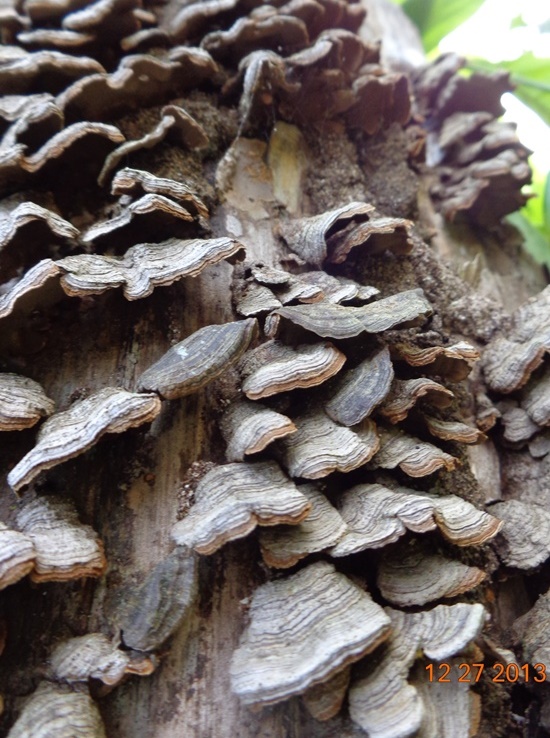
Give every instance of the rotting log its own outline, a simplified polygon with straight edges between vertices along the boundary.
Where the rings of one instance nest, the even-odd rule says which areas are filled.
[[[425,67],[419,45],[399,9],[380,1],[204,2],[156,4],[27,0],[0,15],[3,42],[0,165],[0,320],[2,443],[1,551],[2,735],[104,735],[137,738],[372,735],[522,736],[521,721],[544,736],[546,694],[534,679],[534,662],[546,654],[533,631],[544,631],[545,600],[536,598],[547,589],[546,542],[532,532],[529,548],[514,533],[514,499],[526,507],[521,526],[546,520],[548,445],[544,363],[550,340],[545,274],[523,254],[517,234],[500,220],[523,202],[522,186],[529,178],[525,147],[496,119],[506,76],[463,78],[452,55]],[[486,663],[486,673],[474,689],[426,683],[426,664]],[[514,661],[531,667],[531,678],[521,685],[493,683],[492,663]],[[87,548],[75,562],[63,553],[67,530]],[[225,449],[236,430],[244,430],[238,452],[242,473]],[[521,415],[521,436],[507,441],[504,417]],[[195,531],[181,524],[195,504],[205,518]],[[41,514],[50,495],[57,517]],[[388,678],[397,692],[386,711]],[[17,386],[16,422],[8,387]],[[52,720],[48,704],[68,716]],[[50,544],[58,559],[45,561]]]

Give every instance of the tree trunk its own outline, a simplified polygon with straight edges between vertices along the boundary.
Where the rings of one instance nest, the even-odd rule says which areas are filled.
[[[163,32],[154,37],[152,19],[140,20],[138,3],[89,27],[93,38],[83,48],[112,74],[122,56],[120,40],[142,23],[152,31],[139,52],[173,65],[184,64],[170,49],[194,48],[201,42],[217,63],[216,71],[198,73],[199,61],[169,79],[146,69],[155,84],[110,96],[99,88],[65,106],[63,128],[83,119],[111,123],[129,140],[141,139],[170,114],[160,107],[171,102],[186,110],[204,130],[209,144],[195,148],[182,123],[158,144],[126,153],[99,187],[95,181],[105,158],[106,138],[44,164],[36,174],[20,159],[2,179],[6,220],[20,202],[34,202],[59,214],[81,231],[76,240],[20,229],[1,250],[7,293],[38,260],[92,252],[122,256],[133,244],[178,239],[231,237],[246,247],[245,264],[219,260],[194,276],[162,280],[150,295],[129,302],[115,284],[69,298],[54,281],[26,295],[2,321],[2,370],[37,380],[60,413],[107,386],[144,394],[140,376],[170,349],[203,327],[244,319],[235,306],[245,286],[252,284],[251,264],[272,266],[296,275],[320,269],[380,289],[380,298],[421,287],[434,312],[422,326],[397,325],[359,339],[315,338],[286,322],[278,337],[293,344],[330,340],[355,364],[378,348],[406,342],[418,349],[466,341],[481,351],[512,325],[509,315],[546,285],[545,274],[524,255],[516,233],[500,223],[501,212],[490,223],[485,210],[519,193],[522,182],[507,171],[492,179],[472,205],[457,206],[453,223],[444,190],[458,169],[449,151],[433,140],[444,123],[433,99],[442,92],[417,71],[419,49],[381,57],[386,67],[378,67],[370,41],[377,33],[390,50],[411,29],[383,4],[306,2],[261,16],[253,3],[235,1],[183,24],[180,13],[193,4],[153,6]],[[228,463],[220,421],[229,404],[242,397],[241,376],[234,361],[199,391],[165,400],[155,421],[120,433],[108,433],[77,455],[45,469],[15,495],[6,477],[37,442],[36,428],[3,433],[1,519],[13,529],[28,499],[56,494],[74,501],[80,521],[91,526],[102,539],[108,566],[100,577],[40,583],[25,577],[1,592],[6,635],[0,688],[5,700],[1,735],[7,735],[40,681],[53,679],[48,669],[51,650],[63,640],[99,631],[119,643],[122,618],[142,585],[174,548],[171,530],[192,508],[198,482],[213,466]],[[257,531],[197,558],[197,592],[175,632],[152,650],[159,665],[149,677],[131,676],[111,691],[94,678],[89,684],[109,736],[122,738],[340,736],[366,735],[344,708],[325,723],[312,718],[299,695],[253,711],[233,693],[229,675],[231,659],[250,617],[249,605],[259,585],[285,576],[262,561]],[[524,441],[506,442],[494,408],[505,397],[521,408],[521,391],[498,393],[478,367],[465,380],[433,374],[456,394],[452,414],[431,413],[482,428],[489,438],[475,447],[430,437],[418,412],[399,426],[461,460],[458,467],[411,479],[402,470],[376,468],[376,460],[347,474],[335,471],[321,488],[333,503],[352,485],[392,481],[417,493],[456,494],[482,509],[485,504],[514,498],[529,503],[544,489],[545,455],[532,454]],[[381,605],[416,612],[383,596],[376,573],[385,557],[424,537],[436,552],[483,570],[487,581],[470,592],[429,603],[481,602],[492,618],[480,642],[487,666],[512,648],[520,666],[532,657],[512,627],[546,589],[548,569],[506,564],[501,537],[467,549],[451,544],[436,531],[425,534],[407,532],[405,539],[332,562]],[[382,215],[397,219],[387,233],[381,226],[339,265],[305,256],[296,248],[299,218],[338,209],[353,202],[374,204],[371,221]],[[93,225],[128,211],[136,190],[117,199],[109,193],[112,175],[125,166],[185,184],[208,206],[209,218],[197,215],[189,198],[182,200],[193,217],[185,220],[164,211],[139,217],[109,234],[85,239]],[[545,722],[537,717],[546,696],[537,684],[497,684],[487,677],[472,690],[482,696],[479,736],[543,736]],[[24,43],[27,14],[33,28],[62,26],[51,8],[43,18],[30,0],[2,26],[7,43]],[[326,24],[347,30],[323,60],[280,62],[313,44],[324,28]],[[322,388],[290,391],[271,406],[292,418],[326,399]],[[60,92],[73,81],[45,71],[28,73],[33,82],[8,82],[8,93]],[[221,38],[240,16],[252,25],[287,19],[280,29]],[[261,454],[289,468],[280,440]],[[422,370],[394,361],[400,379],[422,376]],[[19,132],[10,150],[46,137],[36,126],[36,139]],[[331,560],[328,553],[318,553],[291,569],[292,575],[313,560]],[[438,147],[441,161],[423,163],[427,135],[428,154]],[[370,21],[359,30],[359,8],[371,9]],[[357,680],[371,657],[367,655],[352,672]],[[440,722],[437,735],[460,737]],[[145,600],[133,606],[152,620]],[[482,101],[479,108],[494,126],[494,116]],[[174,596],[165,583],[160,602]],[[461,146],[470,145],[475,133],[461,137]],[[394,427],[375,413],[380,428]],[[519,143],[501,147],[521,153]],[[349,40],[357,32],[361,51]],[[535,431],[544,440],[544,421]],[[489,162],[486,149],[477,158]]]

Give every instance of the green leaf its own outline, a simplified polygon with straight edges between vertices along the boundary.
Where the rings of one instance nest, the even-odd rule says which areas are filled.
[[[512,29],[522,27],[526,27],[527,24],[526,24],[521,15],[517,16],[511,20],[510,24],[510,28]]]
[[[544,227],[548,234],[550,234],[550,172],[548,172],[546,176],[543,198],[543,211]]]
[[[532,181],[529,190],[534,196],[530,198],[522,210],[523,215],[536,227],[540,230],[546,230],[546,215],[545,211],[546,207],[546,195],[545,190],[548,177],[548,173],[540,170],[536,167],[533,161],[530,161],[532,172]]]
[[[546,123],[550,126],[550,58],[539,58],[534,56],[531,51],[514,60],[504,60],[496,64],[480,59],[469,62],[469,66],[474,69],[496,70],[504,68],[510,72],[512,80],[516,86],[515,95],[538,114]]]
[[[521,232],[525,240],[524,245],[525,249],[530,253],[537,262],[543,263],[550,268],[550,240],[526,218],[521,211],[507,215],[507,220]]]
[[[405,0],[402,6],[407,14],[419,28],[426,52],[429,52],[436,48],[441,39],[472,15],[483,4],[484,0]]]

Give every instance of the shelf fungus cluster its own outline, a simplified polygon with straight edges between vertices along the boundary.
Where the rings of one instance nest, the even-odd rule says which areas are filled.
[[[366,665],[365,673],[351,683],[349,698],[350,716],[372,738],[386,738],[390,736],[415,736],[435,723],[436,732],[427,735],[465,736],[474,735],[479,724],[480,705],[478,695],[469,696],[466,684],[466,700],[457,690],[448,688],[441,698],[430,700],[429,692],[431,685],[425,683],[425,676],[421,673],[418,679],[408,677],[421,652],[435,663],[450,662],[452,657],[465,651],[480,633],[487,616],[481,604],[458,604],[450,606],[440,605],[426,611],[410,613],[386,608],[392,627],[391,635],[386,642],[380,659],[372,665]],[[442,724],[450,710],[457,719],[450,732],[442,731]],[[466,663],[472,659],[465,656]],[[461,708],[457,710],[457,701]],[[475,704],[469,705],[471,699]]]
[[[400,679],[395,687],[406,701],[392,716],[381,707],[371,726],[350,693],[351,718],[373,736],[412,736],[424,718],[439,726],[445,712],[427,685],[406,682],[422,636],[401,665],[391,643],[394,637],[400,644],[399,628],[361,584],[334,567],[382,548],[376,564],[378,597],[395,607],[426,608],[475,590],[488,577],[485,571],[445,552],[445,541],[460,548],[484,545],[504,529],[502,520],[433,482],[435,474],[447,475],[459,467],[458,444],[482,443],[486,436],[459,413],[455,394],[479,357],[478,349],[463,341],[442,347],[403,342],[410,326],[420,331],[433,309],[420,288],[385,296],[324,272],[285,271],[281,266],[247,262],[235,271],[234,295],[237,312],[264,320],[264,330],[235,363],[241,391],[225,409],[220,424],[228,463],[214,465],[194,482],[194,505],[171,529],[174,542],[208,556],[229,542],[256,530],[264,563],[273,569],[295,571],[262,585],[251,597],[248,626],[231,661],[231,686],[244,704],[260,707],[300,695],[311,714],[322,721],[335,717],[344,702],[350,681],[350,664],[359,661],[358,670],[370,668],[369,652],[384,653]],[[486,617],[482,606],[458,604],[417,612],[418,628],[438,641],[450,634],[445,659],[464,649],[477,636]],[[319,231],[317,257],[295,248],[295,244],[314,242],[318,218],[298,219],[285,225],[288,245],[317,267],[327,264],[327,233],[340,216],[327,214],[328,225]],[[464,691],[451,698],[452,709],[468,716],[461,734],[466,736],[479,711],[475,698]],[[369,206],[353,204],[337,213],[371,213]],[[341,238],[351,238],[357,223],[350,219]],[[403,475],[421,485],[417,490],[402,484]],[[357,238],[357,248],[369,251],[369,240]],[[159,390],[141,378],[141,390]],[[385,667],[382,679],[394,680]],[[414,727],[403,733],[406,720]],[[377,682],[382,695],[388,686]],[[414,702],[414,715],[406,714]],[[251,317],[236,323],[245,326]]]
[[[98,577],[104,572],[106,564],[102,543],[91,527],[81,523],[75,509],[69,501],[57,496],[38,497],[28,496],[20,503],[15,520],[15,531],[2,523],[0,531],[1,554],[0,571],[0,587],[4,588],[29,574],[33,582],[65,581],[88,577]]]
[[[532,179],[527,159],[530,151],[519,141],[513,124],[497,121],[503,111],[500,101],[501,94],[512,89],[508,73],[504,71],[488,73],[475,71],[470,77],[460,74],[464,61],[453,54],[443,56],[417,74],[415,85],[418,112],[426,120],[426,167],[437,174],[438,182],[432,186],[432,195],[446,217],[453,221],[459,213],[466,213],[470,219],[484,226],[491,226],[499,222],[501,218],[525,204],[527,198],[521,188]]]

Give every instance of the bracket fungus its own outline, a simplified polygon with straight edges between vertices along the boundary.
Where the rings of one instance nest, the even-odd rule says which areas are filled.
[[[129,168],[125,168],[118,171],[113,178],[111,185],[111,191],[113,195],[134,195],[138,193],[162,195],[185,203],[186,207],[194,209],[199,216],[208,217],[208,210],[204,204],[187,184],[171,179],[154,176],[150,172]]]
[[[148,390],[158,392],[163,399],[175,399],[195,392],[217,377],[242,356],[257,333],[257,321],[253,318],[219,325],[205,326],[171,348],[155,363],[142,374],[138,381],[140,390]]]
[[[24,252],[26,244],[30,241],[55,240],[63,239],[72,242],[79,236],[79,230],[57,214],[32,202],[24,202],[17,206],[4,220],[0,220],[0,263],[10,259],[10,253],[12,249]],[[4,267],[3,273],[6,277],[11,270]],[[14,260],[13,254],[10,261]],[[49,231],[50,237],[46,236]]]
[[[487,573],[479,568],[466,565],[457,560],[447,558],[439,554],[430,553],[419,545],[412,547],[395,547],[391,552],[384,555],[378,569],[377,584],[384,598],[393,604],[405,607],[424,604],[446,598],[451,598],[475,588],[486,579]]]
[[[18,490],[32,481],[38,474],[80,454],[92,447],[105,433],[119,433],[152,421],[160,411],[161,403],[157,395],[132,393],[118,388],[105,388],[82,400],[76,402],[67,410],[54,414],[40,428],[36,444],[11,471],[8,476],[8,481],[14,490]]]
[[[266,333],[271,336],[276,335],[281,317],[319,336],[337,339],[351,338],[364,333],[380,333],[395,327],[410,327],[423,323],[432,313],[432,308],[421,289],[417,288],[393,295],[359,307],[345,307],[341,305],[328,303],[320,303],[279,308],[266,318]]]
[[[34,546],[36,555],[34,568],[29,575],[34,582],[65,581],[87,577],[98,577],[105,571],[106,563],[102,543],[91,527],[80,522],[72,504],[60,497],[34,497],[24,501],[17,513],[16,518],[19,530],[27,536]]]
[[[243,462],[215,467],[200,480],[195,492],[195,503],[185,518],[174,525],[171,536],[178,545],[188,546],[203,554],[212,554],[228,541],[246,536],[258,525],[276,525],[280,523],[298,524],[307,516],[311,508],[311,503],[273,461],[253,463]]]
[[[314,410],[293,419],[297,431],[280,441],[283,462],[292,477],[302,477],[306,479],[320,479],[336,471],[349,472],[365,464],[372,459],[378,450],[380,442],[375,424],[367,419],[362,426],[354,430],[337,424],[321,410]]]
[[[61,130],[64,124],[64,115],[57,105],[53,96],[47,94],[29,95],[28,103],[21,111],[2,136],[0,144],[0,150],[7,151],[12,147],[22,145],[26,147],[27,153],[35,150],[41,146],[53,135]],[[25,96],[9,96],[9,98],[17,98]]]
[[[271,14],[266,14],[265,18],[240,18],[226,31],[213,31],[205,35],[201,43],[201,47],[209,52],[214,59],[224,61],[229,57],[237,61],[251,52],[260,48],[268,48],[274,45],[278,48],[296,49],[305,46],[308,42],[307,28],[302,20],[291,16]]]
[[[276,341],[270,341],[245,354],[239,366],[243,379],[242,390],[249,399],[257,400],[283,392],[301,388],[307,388],[319,385],[335,375],[346,361],[346,356],[329,342],[291,347]]]
[[[349,706],[351,719],[368,733],[369,738],[408,738],[416,735],[425,717],[426,707],[422,690],[417,689],[416,683],[408,683],[408,675],[421,650],[428,658],[441,663],[463,650],[479,635],[486,618],[486,613],[482,605],[460,603],[452,606],[439,605],[428,611],[407,613],[389,608],[385,610],[391,620],[391,634],[383,648],[381,658],[371,666],[367,674],[352,682],[349,694]],[[467,734],[461,734],[461,738],[467,738]]]
[[[269,312],[279,307],[282,307],[282,303],[268,287],[254,283],[245,284],[240,290],[236,300],[236,309],[239,314],[248,317],[254,316]]]
[[[413,379],[403,380],[397,378],[393,380],[390,390],[378,410],[381,415],[394,425],[405,419],[412,408],[423,398],[425,403],[440,408],[444,408],[449,406],[454,396],[452,391],[431,379],[424,377]]]
[[[39,80],[43,92],[57,93],[73,81],[94,73],[104,73],[104,68],[97,60],[87,57],[77,57],[60,52],[49,51],[26,52],[22,49],[14,47],[18,53],[13,59],[7,59],[0,67],[0,86],[5,94],[24,94],[33,90]]]
[[[264,450],[272,442],[295,432],[297,426],[286,416],[261,404],[244,401],[240,401],[231,405],[225,412],[221,421],[221,430],[227,444],[226,453],[227,460],[231,462],[243,461],[246,455],[258,453]]]
[[[423,418],[427,427],[432,436],[444,440],[458,441],[462,443],[471,444],[479,443],[487,439],[486,435],[476,427],[473,427],[455,420],[444,420],[425,414],[424,413]]]
[[[26,377],[8,373],[0,373],[0,431],[20,430],[34,426],[42,417],[50,415],[54,410],[54,402],[47,397],[42,387],[36,382]]]
[[[112,151],[105,159],[97,180],[99,186],[105,186],[111,171],[117,167],[121,161],[138,151],[152,148],[166,139],[172,137],[179,143],[182,143],[190,147],[197,147],[204,146],[208,143],[208,139],[203,129],[183,108],[174,105],[164,106],[161,112],[161,120],[154,128],[140,138],[126,141]]]
[[[432,178],[431,193],[434,200],[447,219],[452,220],[460,213],[467,213],[470,220],[489,228],[499,222],[502,217],[525,204],[527,196],[520,190],[532,178],[527,161],[529,150],[522,145],[510,125],[495,120],[502,114],[500,95],[512,88],[508,72],[475,72],[467,77],[460,73],[464,61],[455,55],[446,54],[417,72],[415,76],[417,111],[428,122],[429,133],[426,139],[426,159]]]
[[[189,222],[193,221],[193,216],[188,210],[171,199],[161,195],[147,194],[127,206],[121,214],[111,219],[94,225],[82,234],[82,241],[87,244],[93,244],[97,248],[104,248],[120,242],[124,237],[128,237],[126,233],[133,226],[132,230],[146,228],[159,219],[165,222],[172,221],[180,221]]]
[[[52,259],[44,259],[32,267],[9,289],[0,296],[0,319],[5,318],[17,309],[22,310],[26,308],[29,312],[41,298],[43,293],[48,293],[54,284],[53,291],[57,285],[59,276],[61,271],[58,265]]]
[[[426,372],[446,377],[450,382],[457,382],[466,378],[469,374],[475,361],[479,359],[480,353],[476,348],[467,342],[462,341],[449,346],[434,346],[426,348],[419,348],[409,344],[399,343],[391,346],[392,358],[404,361],[412,367],[423,367]]]
[[[383,401],[389,392],[394,373],[388,350],[386,346],[354,368],[349,370],[339,379],[329,400],[325,405],[325,412],[335,421],[346,426],[352,426],[357,424],[372,413],[375,407]]]
[[[550,348],[550,287],[546,287],[541,293],[530,299],[513,314],[511,328],[504,333],[497,334],[488,344],[483,352],[482,365],[485,378],[490,389],[503,394],[508,394],[524,386],[528,381],[532,373],[539,367]]]
[[[156,58],[147,54],[130,55],[123,59],[116,70],[110,74],[101,73],[83,77],[58,96],[58,104],[63,109],[68,120],[103,120],[112,116],[137,108],[141,105],[152,105],[164,102],[176,92],[181,92],[200,79],[214,75],[217,66],[206,52],[191,48],[180,54],[175,48],[163,58]]]
[[[74,123],[53,136],[33,154],[21,158],[21,166],[24,171],[34,174],[46,169],[48,165],[61,164],[58,160],[70,154],[74,159],[78,156],[77,147],[82,152],[80,156],[87,154],[94,149],[94,145],[100,145],[104,152],[114,148],[118,144],[124,141],[124,136],[116,127],[105,123]]]
[[[393,469],[398,466],[404,472],[412,477],[423,477],[443,468],[450,472],[459,464],[459,460],[430,443],[412,437],[401,431],[380,429],[380,448],[373,460],[374,467],[388,469]]]
[[[177,547],[150,572],[141,585],[127,593],[121,606],[121,611],[116,619],[124,646],[142,652],[153,651],[160,648],[185,619],[197,595],[197,563],[195,555],[185,548]]]
[[[28,738],[31,734],[37,738],[106,738],[100,712],[88,693],[81,691],[75,691],[67,687],[41,682],[37,689],[24,706],[20,716],[13,726],[9,733],[9,738]]]
[[[265,584],[254,592],[250,609],[250,624],[243,634],[238,648],[233,655],[230,670],[232,689],[246,705],[269,705],[302,693],[315,684],[325,681],[372,650],[389,636],[391,622],[380,606],[375,603],[368,594],[326,562],[318,562],[307,567],[292,576]]]
[[[242,257],[244,247],[238,241],[228,238],[184,240],[173,238],[157,244],[146,243],[134,245],[121,257],[86,254],[65,257],[57,262],[63,273],[60,284],[67,295],[74,296],[84,296],[88,294],[101,294],[107,290],[122,286],[125,297],[129,300],[141,299],[150,295],[156,286],[167,286],[184,277],[195,277],[206,268],[223,260],[234,260]]]
[[[312,484],[305,484],[298,487],[299,491],[310,500],[312,507],[306,518],[296,525],[282,527],[266,528],[260,532],[260,542],[263,559],[268,566],[279,568],[288,568],[293,566],[304,557],[310,554],[326,550],[338,542],[347,531],[347,525],[337,510],[331,505],[326,497]]]
[[[72,684],[82,682],[87,682],[91,679],[100,680],[103,684],[113,687],[120,683],[127,674],[148,675],[154,670],[154,663],[141,655],[139,662],[133,661],[131,652],[122,650],[115,645],[103,633],[92,633],[83,636],[72,638],[57,645],[50,657],[48,677],[58,682]]]
[[[63,29],[35,29],[17,34],[17,41],[27,48],[31,49],[46,48],[63,52],[64,51],[72,52],[77,51],[84,53],[89,50],[90,45],[95,41],[94,35],[89,33],[82,33],[75,31]]]
[[[444,537],[452,543],[459,546],[467,546],[480,545],[493,538],[503,528],[503,521],[487,512],[478,509],[468,501],[456,495],[445,495],[441,496],[433,494],[431,498],[434,506],[434,518]]]
[[[366,203],[353,202],[336,210],[307,218],[290,221],[282,230],[283,237],[292,250],[308,262],[321,268],[328,255],[328,236],[343,229],[351,223],[355,225],[364,220],[374,211],[374,207]]]
[[[530,569],[537,566],[550,557],[550,513],[541,505],[512,499],[493,504],[490,509],[504,521],[502,526],[500,539],[497,544],[497,551],[499,556],[506,565],[523,569]]]
[[[405,254],[411,252],[412,244],[410,232],[411,222],[399,218],[373,217],[374,206],[364,203],[354,202],[339,209],[316,216],[291,221],[282,228],[282,235],[290,248],[309,263],[321,267],[325,260],[331,263],[338,264],[344,262],[351,250],[360,246],[369,254],[376,254],[387,249],[397,254]]]
[[[352,301],[359,302],[367,302],[380,294],[380,290],[372,286],[359,284],[353,280],[339,276],[333,276],[321,271],[302,272],[294,277],[301,282],[318,287],[322,291],[321,296],[326,302],[339,304]]]
[[[370,548],[379,548],[396,541],[408,530],[423,533],[439,528],[444,537],[456,545],[463,546],[478,545],[494,537],[502,526],[502,522],[489,514],[476,508],[470,503],[454,495],[441,496],[419,492],[401,487],[391,489],[377,483],[359,485],[345,492],[338,500],[338,510],[348,528],[330,552],[332,557],[346,556]]]
[[[338,499],[338,510],[346,524],[347,528],[344,534],[330,552],[335,557],[346,556],[368,548],[379,548],[395,541],[408,530],[422,533],[434,529],[436,525],[433,519],[433,506],[430,500],[409,490],[405,492],[391,490],[380,484],[363,484],[347,491]]]
[[[0,522],[0,590],[16,582],[28,574],[34,569],[36,554],[32,540],[21,532],[9,529],[6,525]]]
[[[461,77],[459,59],[447,56],[420,70],[410,49],[381,47],[379,4],[360,0],[191,0],[143,5],[142,0],[15,0],[0,11],[0,87],[9,93],[0,103],[0,253],[3,368],[19,374],[0,374],[0,429],[29,428],[55,410],[40,386],[19,373],[38,378],[64,409],[45,420],[27,454],[33,431],[5,436],[5,464],[12,489],[20,490],[46,471],[90,449],[104,435],[156,421],[150,431],[121,438],[122,455],[109,454],[88,468],[87,489],[73,485],[81,464],[61,466],[12,504],[6,497],[0,527],[0,589],[28,575],[32,582],[60,582],[105,574],[102,540],[53,489],[70,489],[80,512],[97,519],[112,567],[98,585],[16,586],[4,594],[18,603],[40,603],[23,651],[8,646],[5,726],[38,673],[46,677],[12,729],[9,737],[105,738],[99,715],[92,702],[131,674],[151,674],[171,637],[177,646],[152,685],[124,690],[104,710],[109,732],[138,735],[140,715],[160,719],[167,731],[216,732],[220,710],[231,735],[293,732],[346,735],[366,730],[371,738],[462,738],[474,731],[479,702],[462,684],[426,684],[419,659],[483,659],[472,644],[486,619],[482,605],[424,606],[456,596],[493,603],[495,643],[525,604],[520,571],[500,582],[496,560],[529,573],[549,556],[544,473],[550,463],[548,371],[541,365],[549,349],[548,288],[509,318],[497,305],[517,251],[499,217],[526,198],[520,188],[529,177],[526,153],[511,125],[497,122],[507,75]],[[440,259],[444,216],[488,250],[458,270],[464,280],[484,279],[473,291]],[[237,705],[274,705],[299,695],[313,719],[335,721],[318,726],[295,702],[252,716]],[[544,658],[545,639],[528,629],[523,640],[525,658]],[[6,607],[6,632],[20,642],[28,620]],[[237,612],[247,612],[250,619],[227,674],[228,654],[238,640]],[[538,275],[504,295],[510,304],[539,285]],[[504,689],[493,683],[483,719],[494,716]],[[509,664],[520,657],[482,640],[484,651]],[[168,724],[159,711],[167,694],[181,703]],[[255,535],[200,564],[200,558],[258,529]],[[532,683],[529,719],[545,699]],[[482,364],[463,385],[481,351],[461,337],[484,345]],[[55,638],[50,660],[38,620]],[[216,383],[185,403],[161,403],[200,391],[215,379]],[[351,680],[349,715],[337,717]],[[166,515],[175,519],[167,555]],[[215,704],[232,684],[232,704]],[[356,580],[376,583],[372,598]],[[80,335],[80,355],[71,359],[75,335]],[[199,277],[171,289],[157,290],[187,277]],[[501,274],[494,286],[488,276],[496,263]],[[241,558],[261,550],[264,563]],[[494,546],[468,552],[499,534]],[[499,586],[472,590],[487,578]],[[127,494],[108,495],[110,483]]]
[[[521,402],[521,406],[532,421],[539,426],[550,426],[550,372],[547,368],[543,374],[530,382],[524,390]]]

